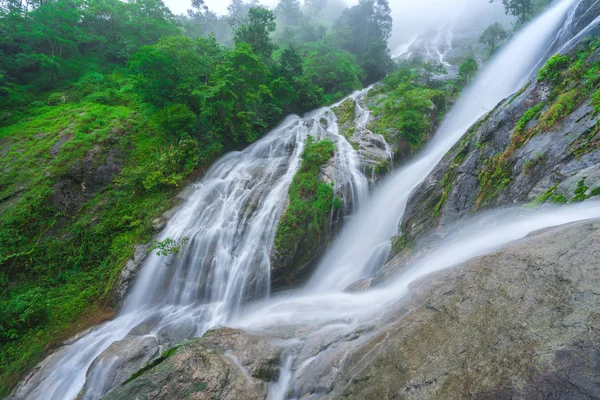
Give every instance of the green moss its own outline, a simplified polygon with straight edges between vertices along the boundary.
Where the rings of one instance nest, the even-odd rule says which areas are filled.
[[[124,385],[132,381],[163,362],[175,354],[176,354],[181,345],[176,345],[169,349],[162,352],[160,356],[144,365],[144,366],[134,373],[125,381],[121,384]]]
[[[44,103],[28,108],[27,114],[5,121],[0,130],[0,140],[8,149],[0,163],[0,267],[0,395],[5,395],[27,369],[33,367],[52,346],[90,324],[100,322],[103,315],[110,316],[111,294],[121,269],[132,255],[136,244],[149,242],[153,234],[152,220],[174,204],[170,201],[180,184],[196,165],[198,148],[181,142],[173,144],[173,138],[152,122],[151,114],[131,97],[128,102],[110,105],[85,101],[73,103],[69,102],[70,95],[66,91],[65,102],[53,95],[50,107]],[[91,196],[85,197],[78,210],[66,215],[56,210],[53,200],[55,185],[67,177],[80,174],[82,164],[87,163],[92,171],[106,162],[108,149],[122,154],[124,169],[114,182]],[[151,174],[157,183],[144,187],[143,183]],[[161,177],[156,175],[157,171],[165,174]]]
[[[375,165],[374,170],[375,174],[380,175],[386,174],[390,172],[391,170],[390,160],[381,160]]]
[[[302,265],[312,258],[315,251],[320,245],[328,230],[330,212],[335,203],[341,207],[341,201],[335,202],[333,187],[319,180],[319,170],[334,154],[335,145],[329,140],[316,141],[310,136],[306,139],[305,147],[302,157],[302,165],[294,177],[289,190],[289,205],[282,217],[278,226],[275,239],[275,247],[281,259],[295,259],[298,266]]]
[[[411,250],[414,246],[413,240],[405,235],[401,235],[395,237],[392,241],[392,253],[395,255],[399,254],[403,254]]]
[[[476,208],[483,206],[496,197],[510,182],[510,173],[509,166],[505,158],[505,154],[498,154],[484,161],[482,168],[478,174],[479,184],[479,191],[476,200]]]
[[[558,97],[544,113],[540,116],[538,128],[540,130],[548,130],[553,128],[560,121],[572,112],[584,101],[587,96],[582,87],[577,87],[569,91],[561,94]]]
[[[338,125],[340,128],[340,134],[344,136],[346,139],[350,139],[354,135],[355,129],[354,124],[356,105],[355,101],[352,99],[347,99],[341,103],[338,107],[333,108],[333,110],[338,119]]]
[[[564,55],[557,54],[552,56],[540,70],[537,77],[538,81],[547,80],[551,82],[555,85],[559,84],[562,77],[561,73],[567,69],[570,64],[571,60],[568,56]]]
[[[374,100],[374,104],[370,107],[372,114],[375,118],[368,127],[373,133],[382,135],[389,144],[403,142],[409,145],[412,154],[421,149],[431,133],[433,125],[437,124],[437,119],[446,112],[449,101],[450,95],[446,90],[434,89],[416,84],[403,75],[407,71],[398,71],[387,76],[377,90],[378,95]]]
[[[599,89],[595,91],[595,92],[592,96],[592,105],[593,105],[596,112],[596,113],[600,113],[600,89]]]
[[[522,134],[526,127],[539,113],[543,107],[545,103],[540,103],[526,111],[519,120],[513,131],[516,136]]]

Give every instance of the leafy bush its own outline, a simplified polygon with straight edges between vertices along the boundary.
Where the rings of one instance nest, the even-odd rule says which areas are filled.
[[[47,307],[48,309],[46,294],[41,287],[35,287],[23,293],[14,295],[9,300],[0,302],[0,343],[4,343],[18,339],[27,331],[31,328],[45,322],[47,315]]]
[[[537,79],[539,80],[537,81],[548,80],[555,85],[559,84],[562,78],[562,72],[566,70],[569,66],[571,62],[570,58],[565,55],[557,54],[550,57],[544,66],[539,70]]]

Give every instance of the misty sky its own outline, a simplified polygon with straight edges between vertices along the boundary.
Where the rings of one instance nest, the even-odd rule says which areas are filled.
[[[454,25],[459,24],[464,27],[477,29],[488,26],[492,22],[501,21],[507,24],[509,20],[505,17],[501,2],[490,4],[488,0],[389,0],[394,20],[394,32],[390,41],[390,47],[392,48],[410,40],[415,34],[421,33],[446,23]],[[185,13],[190,6],[192,0],[163,0],[175,14]],[[230,0],[205,0],[210,10],[220,14],[225,14]],[[278,0],[259,0],[263,4],[274,7]],[[358,0],[345,0],[347,4],[352,5],[356,4]]]

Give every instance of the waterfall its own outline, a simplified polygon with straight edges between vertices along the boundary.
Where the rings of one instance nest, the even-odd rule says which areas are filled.
[[[386,260],[391,248],[391,238],[398,234],[398,226],[402,218],[410,194],[429,174],[447,152],[480,117],[491,110],[502,100],[516,91],[525,84],[531,76],[534,66],[538,64],[547,49],[548,39],[554,37],[569,9],[576,0],[562,0],[520,32],[493,60],[473,84],[467,89],[441,125],[433,139],[419,156],[409,164],[395,171],[372,197],[369,204],[357,215],[341,234],[324,258],[308,285],[309,290],[322,292],[342,290],[350,284],[375,272]]]
[[[289,380],[289,359],[284,366],[290,385],[284,398],[307,395],[306,386],[294,387],[294,382],[307,373],[304,384],[317,378],[306,371],[323,371],[319,363],[330,365],[329,346],[319,347],[323,336],[332,341],[352,334],[358,348],[361,334],[360,326],[381,318],[405,296],[411,283],[424,276],[497,249],[534,231],[571,222],[600,217],[600,203],[596,202],[527,213],[521,209],[509,209],[497,211],[491,221],[476,220],[453,237],[380,287],[359,293],[347,293],[343,291],[349,284],[374,273],[384,264],[390,249],[390,239],[396,234],[410,194],[425,179],[446,153],[479,118],[521,87],[531,78],[535,67],[547,56],[548,44],[556,35],[575,0],[563,0],[534,21],[513,39],[493,60],[457,103],[423,153],[412,162],[394,172],[346,227],[325,256],[304,290],[256,305],[235,323],[245,329],[274,331],[283,326],[299,326],[298,336],[302,336],[305,349],[299,346]],[[370,324],[364,335],[377,334]],[[327,387],[332,381],[328,381],[317,387]],[[281,393],[281,384],[276,391]]]
[[[587,218],[600,217],[600,207],[595,203],[567,207],[513,219],[503,218],[494,229],[457,239],[436,251],[382,288],[358,294],[342,293],[343,289],[357,280],[373,273],[385,262],[411,192],[425,179],[444,155],[480,117],[522,86],[530,77],[575,0],[562,0],[517,35],[465,92],[422,154],[409,164],[393,172],[367,203],[367,180],[361,172],[356,152],[339,132],[336,119],[330,108],[319,109],[303,118],[292,116],[267,135],[244,151],[231,153],[219,160],[196,185],[194,192],[162,232],[161,238],[190,238],[181,255],[166,258],[152,255],[146,260],[134,286],[118,316],[114,320],[100,325],[46,359],[28,380],[41,382],[17,394],[20,399],[74,399],[83,390],[82,399],[98,399],[131,373],[123,367],[122,359],[129,354],[156,354],[180,340],[203,334],[207,329],[234,321],[236,325],[258,329],[287,324],[334,324],[350,329],[360,319],[373,318],[404,295],[410,283],[424,274],[447,267],[520,238],[534,230]],[[306,135],[332,139],[336,145],[336,188],[357,213],[328,252],[305,289],[295,294],[269,299],[270,268],[269,259],[278,221],[284,209],[289,185],[299,165]],[[285,397],[286,389],[294,380],[294,360],[287,356],[281,380],[272,385],[273,397]],[[249,300],[261,300],[252,313],[240,313]]]
[[[195,186],[193,194],[168,223],[160,238],[189,239],[181,254],[163,257],[152,254],[147,257],[134,285],[117,317],[99,326],[73,343],[60,349],[43,362],[29,381],[39,381],[39,385],[27,385],[15,394],[17,398],[40,399],[74,399],[83,388],[82,400],[97,399],[132,374],[131,367],[124,367],[123,358],[135,356],[140,364],[179,341],[194,336],[199,336],[212,327],[224,324],[238,313],[247,301],[268,298],[270,291],[270,256],[279,219],[285,207],[289,186],[300,164],[304,141],[307,136],[331,139],[336,145],[334,183],[349,212],[366,202],[369,182],[361,172],[358,157],[354,149],[339,132],[336,117],[330,108],[323,108],[304,117],[290,116],[281,125],[244,151],[230,153],[218,161]],[[354,98],[363,93],[356,92]]]

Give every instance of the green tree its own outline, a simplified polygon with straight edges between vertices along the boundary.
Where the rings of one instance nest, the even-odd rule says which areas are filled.
[[[303,15],[300,9],[300,4],[298,0],[280,0],[275,10],[275,14],[282,20],[284,24],[288,26],[292,26],[298,24],[301,20]]]
[[[478,64],[476,60],[472,58],[468,58],[460,65],[459,70],[459,80],[463,85],[469,83],[473,78],[476,74],[479,68]]]
[[[501,0],[504,7],[507,15],[511,15],[517,17],[517,24],[522,25],[530,19],[533,14],[534,6],[533,0]],[[489,0],[491,4],[494,0]]]
[[[276,47],[269,35],[276,30],[275,16],[272,11],[262,7],[252,7],[248,13],[248,21],[236,28],[234,35],[235,44],[244,42],[250,44],[254,52],[266,59],[270,59],[273,51]]]
[[[215,72],[211,77],[211,86],[204,96],[201,117],[204,122],[203,126],[208,127],[217,136],[222,137],[231,143],[238,143],[242,140],[246,142],[251,142],[257,139],[260,134],[281,115],[281,110],[276,107],[272,94],[268,86],[270,75],[268,68],[262,59],[254,53],[250,44],[239,42],[227,53],[223,62],[216,68]]]
[[[217,63],[222,59],[222,51],[213,36],[206,38],[200,38],[195,41],[189,38],[181,36],[174,36],[161,39],[156,45],[143,47],[133,57],[129,65],[136,88],[146,101],[160,108],[177,103],[185,104],[189,109],[199,113],[199,89],[208,83],[209,77],[213,74]]]
[[[361,66],[366,73],[366,83],[371,83],[380,79],[395,68],[386,42],[391,36],[392,25],[391,10],[387,0],[360,0],[358,5],[346,10],[334,24],[335,36],[343,48],[356,55]]]
[[[490,54],[493,54],[501,43],[508,38],[509,34],[503,27],[501,24],[496,22],[488,27],[483,33],[480,38],[479,42],[487,46]]]

